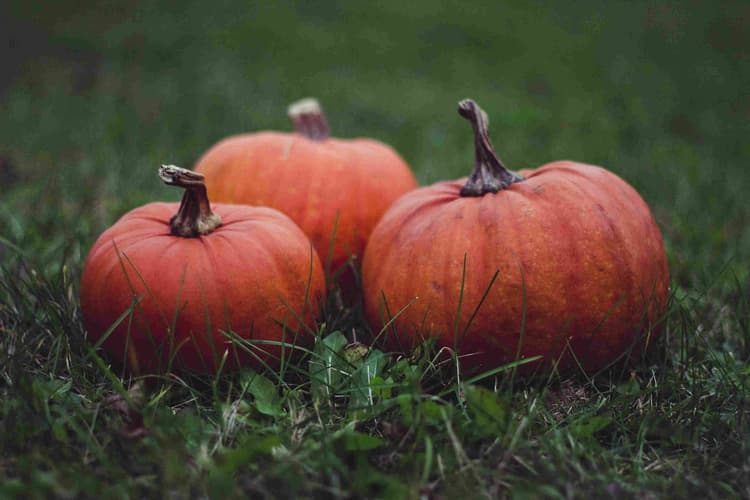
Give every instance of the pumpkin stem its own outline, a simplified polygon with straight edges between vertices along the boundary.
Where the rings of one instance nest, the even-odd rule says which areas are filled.
[[[291,103],[287,111],[289,117],[292,121],[295,131],[311,140],[322,141],[329,137],[329,129],[326,117],[318,101],[313,98],[307,98]]]
[[[172,165],[162,165],[159,169],[159,176],[164,183],[168,185],[181,187],[185,189],[179,210],[169,221],[171,234],[183,237],[199,237],[210,233],[223,224],[221,218],[211,210],[203,175],[189,170]]]
[[[488,118],[485,112],[480,108],[476,102],[470,99],[465,99],[459,102],[458,111],[460,115],[471,122],[474,131],[475,153],[475,164],[473,172],[459,193],[463,197],[478,197],[488,193],[494,193],[507,188],[510,184],[524,180],[522,177],[506,168],[497,155],[490,141],[488,131]]]

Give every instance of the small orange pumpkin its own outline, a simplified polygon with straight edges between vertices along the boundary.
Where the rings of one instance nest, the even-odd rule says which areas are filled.
[[[224,139],[209,149],[197,162],[195,170],[205,175],[209,196],[215,201],[267,206],[280,210],[294,220],[310,238],[320,256],[326,261],[330,258],[330,272],[340,271],[350,257],[360,258],[372,229],[394,200],[418,185],[406,162],[390,147],[373,139],[339,139],[330,137],[327,122],[320,105],[314,99],[305,99],[289,107],[289,115],[295,127],[295,133],[263,132],[238,135]],[[335,242],[331,253],[329,249],[335,236]]]
[[[182,203],[151,203],[130,211],[99,237],[90,252],[84,266],[80,294],[83,319],[90,342],[101,342],[105,351],[137,373],[163,371],[172,367],[194,372],[215,373],[227,352],[225,368],[278,366],[282,351],[281,343],[311,343],[313,336],[315,315],[325,291],[322,264],[306,236],[288,217],[271,208],[209,204],[202,175],[172,166],[163,166],[158,172],[164,183],[185,188]]]
[[[437,337],[439,346],[461,350],[463,367],[473,370],[492,368],[520,357],[542,356],[542,361],[524,366],[524,371],[555,365],[563,372],[579,365],[589,373],[609,365],[639,343],[640,338],[657,332],[668,301],[668,268],[661,235],[645,201],[626,182],[603,168],[562,160],[516,174],[503,167],[489,140],[486,114],[470,99],[459,103],[459,114],[473,123],[477,164],[470,178],[440,183],[411,192],[398,200],[375,227],[363,261],[363,289],[367,319],[377,332],[393,318],[384,333],[391,349],[411,349],[426,337]]]

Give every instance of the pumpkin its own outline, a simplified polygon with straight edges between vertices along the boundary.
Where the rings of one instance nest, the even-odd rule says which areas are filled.
[[[315,251],[302,231],[286,216],[271,208],[210,204],[202,175],[175,166],[163,166],[158,173],[165,184],[185,188],[181,203],[150,203],[128,212],[100,236],[93,246],[84,265],[80,293],[82,316],[89,340],[102,346],[109,355],[136,373],[160,372],[175,368],[186,371],[212,373],[224,364],[225,368],[278,366],[282,356],[289,356],[293,344],[309,344],[313,338],[315,316],[325,289],[322,266]]]
[[[435,337],[438,346],[458,350],[462,366],[469,370],[491,369],[520,358],[528,361],[521,370],[527,373],[554,367],[563,372],[579,366],[590,374],[628,355],[640,352],[657,332],[668,301],[668,270],[662,237],[646,203],[633,188],[616,175],[600,167],[568,161],[558,161],[517,174],[504,167],[489,141],[487,116],[473,100],[460,101],[458,113],[472,123],[474,134],[476,161],[471,177],[418,189],[397,200],[373,231],[365,253],[362,275],[366,316],[375,331],[381,332],[390,348],[409,350],[428,337]]]
[[[295,129],[294,134],[269,131],[238,135],[224,139],[209,149],[196,163],[195,170],[205,175],[209,196],[215,201],[267,206],[280,210],[294,220],[309,237],[331,274],[341,273],[349,258],[360,259],[369,236],[376,223],[395,199],[418,186],[406,162],[389,146],[371,139],[339,139],[330,137],[326,118],[318,102],[313,99],[305,99],[290,106],[288,112]]]

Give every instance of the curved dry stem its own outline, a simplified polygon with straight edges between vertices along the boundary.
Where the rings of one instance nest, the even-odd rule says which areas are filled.
[[[494,193],[507,188],[510,184],[522,181],[522,177],[506,168],[497,155],[489,139],[488,126],[488,118],[485,112],[480,108],[476,102],[470,99],[465,99],[459,102],[458,111],[461,116],[471,122],[474,131],[475,151],[475,164],[473,172],[459,193],[463,197],[478,197],[488,193]]]
[[[318,101],[313,98],[305,98],[291,104],[288,108],[288,116],[292,120],[295,131],[311,140],[322,141],[329,137],[329,129],[326,117]]]
[[[170,230],[172,235],[184,237],[199,237],[210,233],[223,224],[221,218],[211,211],[203,175],[189,170],[172,165],[162,165],[159,169],[158,175],[164,183],[168,185],[180,187],[185,189],[179,210],[170,220]]]

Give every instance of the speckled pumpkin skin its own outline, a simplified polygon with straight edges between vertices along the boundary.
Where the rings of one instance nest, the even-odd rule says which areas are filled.
[[[230,350],[224,368],[278,366],[282,350],[279,346],[259,344],[254,356],[232,345],[224,332],[232,331],[241,338],[257,341],[282,341],[309,346],[314,338],[298,319],[314,332],[315,318],[326,290],[322,266],[308,239],[292,221],[278,211],[266,208],[212,204],[212,208],[224,221],[213,233],[188,239],[170,234],[169,220],[179,209],[178,203],[152,203],[130,211],[99,237],[86,259],[81,284],[81,309],[89,340],[96,343],[122,314],[130,308],[135,298],[141,298],[131,314],[116,327],[102,345],[111,358],[138,373],[159,372],[174,368],[185,372],[215,373],[225,351]],[[285,355],[289,356],[291,348],[287,346]]]
[[[335,243],[331,257],[331,270],[335,271],[352,256],[359,260],[372,230],[382,215],[399,196],[417,187],[416,180],[405,161],[389,146],[371,139],[336,139],[312,140],[298,133],[260,132],[234,136],[223,140],[212,147],[196,162],[195,171],[204,174],[209,197],[212,201],[272,207],[288,215],[308,236],[324,263],[327,259],[335,227]]]
[[[363,262],[363,284],[367,319],[377,332],[383,327],[383,293],[391,316],[406,307],[383,334],[391,349],[410,349],[424,338],[437,336],[439,347],[459,347],[463,367],[472,371],[493,368],[520,357],[543,356],[543,361],[524,365],[524,372],[550,368],[554,363],[564,373],[579,365],[589,374],[617,360],[635,346],[639,352],[657,332],[668,301],[669,274],[662,238],[649,209],[637,192],[619,177],[599,167],[561,160],[521,174],[526,178],[497,193],[461,198],[459,192],[466,179],[440,183],[410,193],[396,202],[373,231]],[[470,326],[466,326],[497,270],[497,278]],[[458,328],[456,323],[465,255],[466,274]]]

